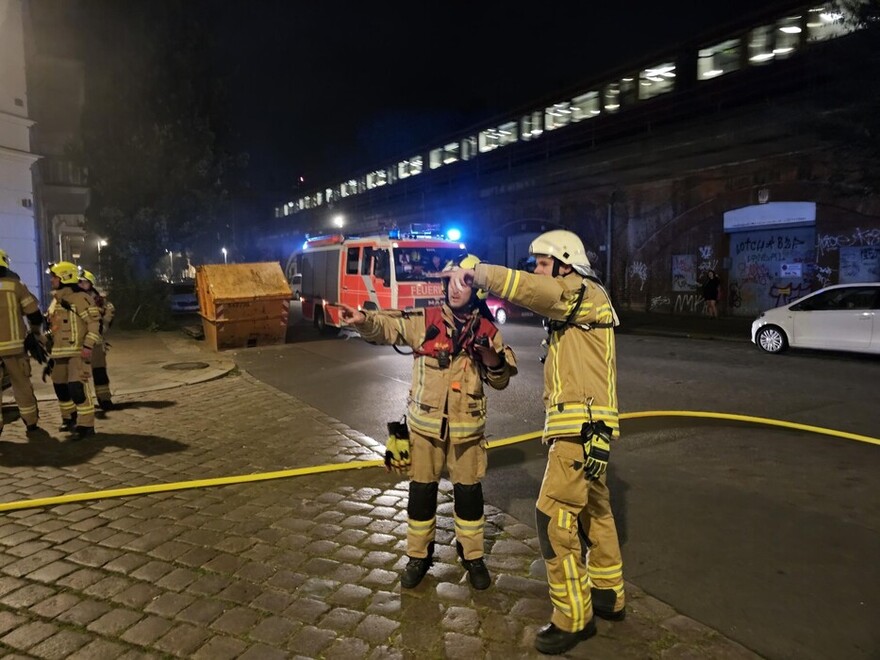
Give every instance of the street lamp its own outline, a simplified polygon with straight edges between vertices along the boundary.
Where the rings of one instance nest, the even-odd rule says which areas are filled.
[[[224,247],[221,248],[221,252],[223,255],[224,261],[224,265],[228,263],[227,258],[227,249]]]
[[[102,278],[102,265],[101,254],[102,248],[107,246],[108,244],[107,240],[103,239],[98,239],[97,244],[98,275],[98,279],[101,280]]]
[[[337,214],[333,219],[333,224],[338,228],[342,228],[344,225],[344,216],[340,214]]]

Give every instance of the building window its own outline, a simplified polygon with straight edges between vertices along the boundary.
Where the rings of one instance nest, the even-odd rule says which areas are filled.
[[[330,203],[334,200],[335,196],[335,191],[331,188],[326,188],[325,191],[325,198],[327,202],[328,203]]]
[[[740,56],[741,52],[739,39],[732,39],[708,48],[700,49],[698,55],[698,80],[707,80],[738,70],[740,66]]]
[[[808,10],[806,23],[807,31],[807,41],[812,42],[827,40],[840,37],[854,30],[845,20],[847,16],[835,4],[827,3]]]
[[[592,91],[574,98],[571,103],[572,117],[572,121],[576,122],[593,117],[600,114],[600,110],[599,95],[597,91]]]
[[[441,167],[443,164],[443,152],[442,148],[438,148],[430,151],[429,156],[429,165],[430,169],[435,169]]]
[[[647,68],[639,73],[639,79],[638,98],[643,100],[651,98],[674,90],[675,76],[675,63],[662,63],[653,67]]]
[[[420,174],[423,168],[423,160],[421,155],[399,162],[397,166],[397,175],[398,179],[402,179]]]
[[[749,62],[754,65],[758,65],[766,63],[772,60],[774,56],[773,50],[774,46],[773,31],[773,26],[762,26],[752,29],[748,36],[748,50]]]
[[[544,113],[545,123],[545,129],[549,131],[559,128],[568,124],[572,118],[572,112],[569,101],[557,103],[546,108]]]
[[[802,30],[801,24],[802,20],[802,16],[793,16],[781,19],[777,23],[773,53],[776,58],[787,58],[799,48],[801,42]]]
[[[479,143],[479,152],[484,153],[495,149],[499,146],[499,136],[494,128],[480,132],[478,137]]]

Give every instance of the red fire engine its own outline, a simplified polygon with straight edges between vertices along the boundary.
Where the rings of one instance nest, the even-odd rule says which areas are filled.
[[[302,276],[301,300],[303,316],[321,330],[341,326],[338,303],[342,302],[358,309],[399,309],[408,310],[441,304],[443,297],[440,281],[428,276],[443,269],[447,262],[463,255],[465,244],[427,235],[396,233],[355,238],[336,235],[317,237],[306,241],[302,254],[297,257],[299,272]]]

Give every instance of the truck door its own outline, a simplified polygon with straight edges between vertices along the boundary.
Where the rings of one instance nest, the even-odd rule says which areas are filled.
[[[343,266],[340,296],[342,302],[355,307],[362,306],[367,298],[366,284],[360,273],[360,264],[362,249],[362,245],[350,245],[345,249],[344,256],[345,262]]]
[[[362,272],[367,291],[367,297],[371,307],[381,309],[392,309],[396,303],[396,296],[393,296],[393,268],[390,262],[390,250],[376,247],[374,246],[364,247],[364,256],[362,262]]]

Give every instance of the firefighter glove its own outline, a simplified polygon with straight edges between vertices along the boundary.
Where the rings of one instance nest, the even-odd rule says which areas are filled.
[[[385,461],[386,472],[393,470],[401,474],[407,472],[411,464],[409,432],[405,420],[402,422],[392,422],[388,424],[389,436],[386,446]]]
[[[593,480],[599,479],[606,471],[610,455],[610,447],[613,431],[605,422],[601,421],[585,423],[582,428],[582,435],[586,457],[585,473],[588,479]]]
[[[84,362],[89,363],[92,357],[92,348],[87,347],[83,347],[81,353],[81,357]]]

